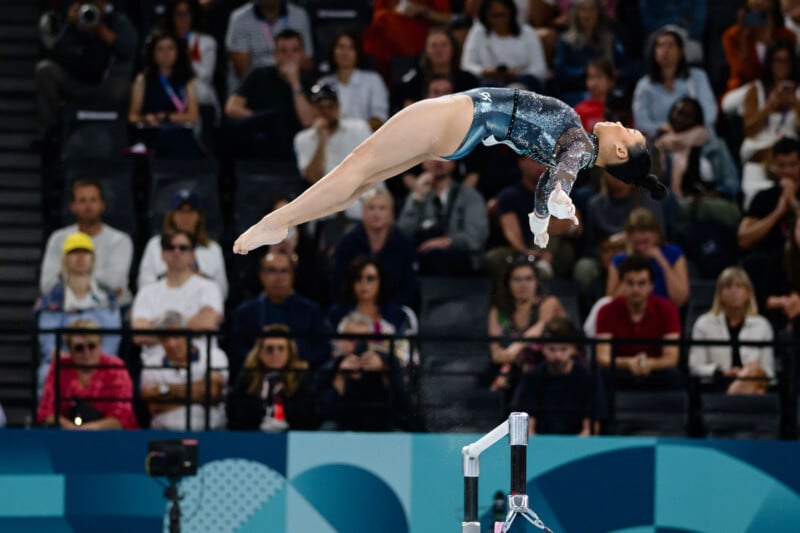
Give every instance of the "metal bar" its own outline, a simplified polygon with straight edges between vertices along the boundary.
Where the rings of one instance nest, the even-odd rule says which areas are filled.
[[[464,478],[464,515],[463,522],[478,522],[478,477],[466,476]]]
[[[211,336],[207,334],[205,335],[206,343],[206,356],[205,383],[204,406],[204,427],[207,432],[210,428],[210,411],[211,399],[210,395],[211,373]]]
[[[60,388],[61,368],[61,345],[62,335],[61,331],[57,331],[56,333],[54,354],[51,356],[55,358],[54,363],[54,419],[55,427],[60,428],[61,426],[60,422],[61,392]]]
[[[192,389],[191,362],[191,336],[187,334],[185,338],[186,346],[186,383],[185,400],[186,404],[185,417],[186,431],[192,431],[191,422]]]

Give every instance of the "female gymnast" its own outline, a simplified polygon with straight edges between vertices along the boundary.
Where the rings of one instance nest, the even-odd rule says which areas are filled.
[[[269,214],[242,234],[234,244],[234,253],[245,254],[258,247],[279,242],[286,236],[290,227],[343,210],[369,188],[426,160],[434,158],[457,159],[466,155],[481,141],[485,146],[502,143],[548,167],[548,171],[539,180],[533,212],[529,214],[529,224],[537,245],[546,247],[549,237],[547,231],[550,215],[578,223],[569,193],[580,169],[599,165],[619,180],[649,189],[652,198],[663,198],[667,192],[656,176],[649,174],[650,158],[644,135],[619,123],[602,122],[595,125],[593,135],[585,131],[576,112],[560,100],[527,91],[507,88],[479,88],[459,93],[417,102],[399,112],[349,154],[341,163],[292,202]]]

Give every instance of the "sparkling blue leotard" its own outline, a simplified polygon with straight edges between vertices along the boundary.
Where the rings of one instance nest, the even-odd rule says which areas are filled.
[[[537,186],[534,210],[541,217],[548,216],[547,200],[556,183],[560,183],[563,190],[569,194],[579,170],[593,166],[597,153],[597,142],[595,137],[584,130],[578,115],[572,108],[560,100],[528,91],[504,88],[479,88],[463,92],[472,98],[474,109],[473,121],[467,134],[458,149],[443,159],[457,159],[469,154],[480,141],[485,145],[506,144],[519,154],[528,156],[547,167],[547,172],[541,177]]]

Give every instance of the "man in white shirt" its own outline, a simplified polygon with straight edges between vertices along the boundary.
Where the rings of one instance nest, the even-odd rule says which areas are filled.
[[[313,184],[336,167],[340,162],[373,132],[366,120],[340,117],[340,109],[336,89],[330,84],[317,84],[312,89],[311,99],[316,109],[317,117],[312,126],[297,133],[294,139],[294,147],[299,170],[309,183]],[[345,211],[347,218],[359,221],[361,214],[361,203],[359,200]]]
[[[206,372],[209,356],[206,342],[198,339],[188,344],[186,337],[179,335],[159,337],[164,354],[161,358],[145,361],[146,368],[141,372],[141,395],[152,415],[151,428],[174,430],[205,430],[205,401],[209,401],[209,430],[225,427],[224,408],[221,403],[228,378],[228,362],[226,354],[215,346],[211,345],[209,386],[206,393]],[[154,325],[160,329],[184,329],[186,325],[181,315],[170,310]],[[187,366],[191,385],[190,427],[186,427]]]
[[[43,257],[40,275],[40,289],[43,294],[47,293],[58,283],[62,265],[63,245],[67,236],[80,231],[91,237],[94,249],[94,279],[116,293],[120,304],[127,304],[130,300],[130,293],[128,288],[129,274],[133,253],[133,244],[129,235],[102,222],[102,215],[105,210],[102,187],[97,181],[90,179],[78,179],[72,183],[70,210],[76,219],[76,223],[57,230],[49,237]]]
[[[167,270],[163,278],[140,289],[134,300],[132,308],[132,328],[137,329],[154,329],[157,322],[169,311],[174,311],[186,318],[186,328],[196,330],[217,330],[223,317],[223,303],[220,290],[216,283],[196,273],[194,269],[196,243],[193,236],[187,232],[178,230],[161,235],[162,256],[167,266]],[[164,356],[164,349],[156,336],[134,335],[134,342],[142,347],[142,360],[147,364]]]
[[[230,90],[235,90],[236,80],[242,80],[251,69],[262,66],[275,66],[275,35],[286,29],[294,29],[300,33],[305,44],[306,66],[310,66],[310,60],[313,56],[313,40],[309,17],[306,10],[285,0],[254,0],[233,11],[230,17],[225,42],[231,61],[231,69]]]

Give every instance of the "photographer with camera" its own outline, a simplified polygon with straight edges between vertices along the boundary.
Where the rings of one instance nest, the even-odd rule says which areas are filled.
[[[55,16],[49,15],[50,24],[43,24],[43,36],[49,57],[40,61],[36,67],[35,80],[38,112],[44,141],[52,141],[61,121],[61,106],[64,101],[121,104],[127,101],[136,50],[137,35],[133,26],[126,16],[108,9],[108,0],[84,0],[73,2],[68,9],[66,18],[57,32],[52,28]]]
[[[364,431],[408,430],[408,398],[403,382],[403,375],[397,358],[379,350],[384,341],[367,341],[351,339],[340,339],[335,343],[338,356],[324,367],[320,381],[322,388],[319,399],[320,415],[324,421],[322,429],[329,430]],[[343,318],[337,329],[339,334],[368,335],[374,333],[372,320],[356,312],[352,312]]]

